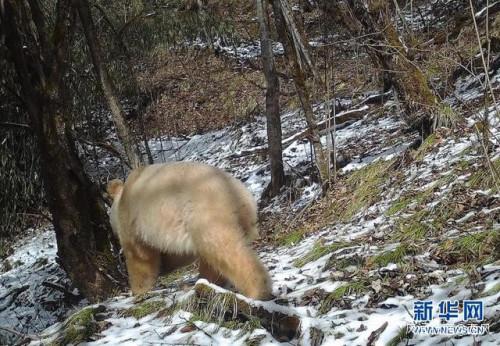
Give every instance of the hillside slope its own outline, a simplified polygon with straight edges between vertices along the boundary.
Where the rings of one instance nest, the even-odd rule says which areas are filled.
[[[483,345],[495,345],[500,337],[500,240],[499,235],[500,203],[474,127],[476,116],[484,114],[484,109],[469,115],[466,125],[453,131],[443,129],[428,138],[418,150],[410,149],[419,136],[405,132],[393,102],[389,101],[382,106],[351,106],[362,110],[360,118],[339,126],[336,137],[339,152],[349,159],[331,193],[323,197],[309,174],[308,159],[311,149],[303,140],[291,141],[284,154],[289,174],[302,177],[301,181],[264,208],[264,215],[277,215],[288,227],[279,229],[279,223],[264,222],[262,232],[268,241],[257,247],[260,256],[270,270],[275,298],[272,302],[255,302],[200,281],[195,285],[197,275],[192,267],[161,279],[157,289],[144,297],[136,298],[122,295],[76,312],[64,322],[52,325],[56,319],[45,304],[34,303],[38,299],[21,299],[25,293],[40,298],[37,288],[54,273],[39,272],[35,263],[57,269],[54,250],[32,254],[37,260],[28,262],[23,253],[55,239],[45,234],[51,230],[38,230],[31,246],[25,243],[7,260],[13,268],[0,275],[5,293],[25,281],[30,287],[19,294],[21,304],[0,312],[1,325],[15,327],[26,320],[11,318],[19,311],[37,311],[36,318],[46,320],[37,327],[53,325],[42,332],[35,328],[24,329],[33,344],[63,344],[83,342],[90,345],[215,344],[293,344],[358,345],[434,344],[441,342],[465,345],[478,341]],[[229,128],[185,139],[164,139],[163,144],[155,140],[150,143],[157,161],[186,160],[203,161],[226,169],[244,181],[257,198],[268,182],[268,167],[265,158],[251,152],[265,144],[265,119],[257,119],[239,128]],[[487,335],[456,337],[442,335],[432,336],[406,334],[406,327],[413,323],[414,301],[433,300],[436,315],[429,325],[440,325],[436,307],[444,299],[452,301],[470,299],[478,300],[484,303],[484,321],[490,329]],[[498,170],[500,160],[499,123],[493,106],[490,111],[492,154],[490,158]],[[298,111],[282,115],[285,138],[305,128]],[[322,113],[325,104],[315,106],[318,116]],[[448,323],[463,323],[457,318]],[[285,322],[269,322],[270,318]]]

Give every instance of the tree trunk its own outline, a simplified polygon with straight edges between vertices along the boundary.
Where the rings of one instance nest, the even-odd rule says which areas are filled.
[[[18,19],[21,11],[25,15],[37,16],[25,2],[19,3],[6,0],[0,14],[1,36],[5,36],[5,43],[10,55],[10,60],[19,78],[21,95],[30,118],[31,125],[36,135],[41,157],[41,170],[47,197],[48,206],[52,216],[57,241],[59,261],[74,283],[89,300],[94,301],[106,298],[121,282],[114,278],[119,278],[118,263],[110,248],[110,228],[105,208],[97,188],[84,173],[83,166],[76,152],[67,113],[67,91],[63,79],[65,72],[74,14],[68,1],[61,0],[57,2],[57,12],[54,32],[50,35],[41,30],[44,18],[40,18],[36,30]],[[34,48],[33,42],[25,42],[31,37],[43,36],[47,46]]]
[[[389,2],[369,0],[366,7],[363,2],[353,0],[343,1],[336,1],[320,0],[319,5],[324,11],[343,24],[353,37],[365,37],[367,51],[375,65],[383,69],[384,75],[393,86],[399,101],[403,104],[405,112],[405,119],[411,128],[418,129],[425,138],[432,131],[432,122],[437,110],[437,100],[429,85],[427,78],[412,60],[407,47],[403,44],[394,24],[391,19]]]
[[[120,102],[117,96],[114,85],[106,69],[102,58],[102,54],[99,42],[96,35],[89,4],[87,0],[72,0],[77,9],[86,38],[95,71],[100,81],[106,100],[111,111],[112,117],[117,130],[118,136],[123,144],[126,155],[132,168],[135,168],[141,165],[142,161],[136,142],[131,133],[124,117],[124,113]]]
[[[272,0],[275,23],[278,35],[284,47],[286,58],[293,76],[294,83],[302,106],[309,131],[308,138],[312,145],[314,152],[316,166],[318,170],[320,183],[324,191],[328,188],[328,173],[329,169],[328,160],[328,156],[326,151],[321,144],[319,132],[310,101],[308,88],[306,84],[306,79],[302,68],[299,62],[303,54],[299,52],[305,47],[303,46],[297,46],[295,42],[301,38],[299,37],[290,38],[294,34],[288,30],[283,13],[283,10],[280,2],[284,0]],[[288,16],[288,23],[294,19]]]
[[[282,135],[279,100],[280,92],[280,86],[275,67],[271,42],[269,36],[269,28],[267,6],[267,0],[256,0],[257,16],[259,21],[260,31],[261,53],[264,73],[267,85],[266,92],[266,114],[267,126],[268,148],[268,153],[271,169],[271,181],[269,189],[267,190],[269,197],[276,196],[285,182],[285,177],[282,158]]]

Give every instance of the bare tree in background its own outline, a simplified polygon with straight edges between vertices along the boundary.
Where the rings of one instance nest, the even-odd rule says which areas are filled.
[[[60,263],[75,284],[88,299],[94,301],[104,298],[114,290],[120,282],[116,278],[120,277],[117,260],[111,249],[110,242],[111,229],[109,225],[107,213],[98,188],[86,175],[74,144],[72,129],[68,90],[64,80],[68,65],[69,48],[74,27],[75,14],[71,6],[70,0],[57,0],[55,18],[48,19],[44,15],[37,0],[18,1],[4,0],[0,9],[0,36],[4,39],[6,60],[15,71],[18,77],[18,83],[15,87],[29,116],[30,126],[34,131],[41,157],[41,170],[49,209],[51,213],[56,236]]]
[[[271,182],[267,192],[270,197],[276,196],[285,182],[285,177],[282,158],[282,134],[280,114],[280,88],[279,81],[275,67],[272,47],[269,35],[268,9],[268,4],[266,0],[256,0],[257,16],[259,21],[262,63],[267,85],[266,90],[266,113],[267,125],[268,153],[271,169]]]
[[[137,144],[125,120],[123,108],[117,96],[116,90],[103,61],[101,49],[95,30],[94,24],[92,19],[90,7],[87,0],[72,0],[77,9],[86,38],[95,71],[100,81],[104,94],[106,100],[111,111],[112,117],[117,130],[117,134],[123,145],[128,160],[132,168],[136,168],[143,163],[141,157]]]
[[[310,57],[303,41],[302,36],[295,25],[293,16],[291,14],[288,2],[285,0],[272,0],[272,4],[277,32],[280,40],[284,47],[286,56],[293,78],[296,90],[302,106],[309,131],[308,138],[312,145],[314,152],[314,156],[319,175],[320,183],[324,191],[328,188],[329,166],[328,154],[321,144],[319,130],[314,115],[310,100],[310,91],[306,84],[306,79],[305,72],[307,69],[314,71]]]
[[[392,19],[392,2],[371,0],[366,1],[346,0],[340,1],[318,0],[320,7],[327,13],[343,24],[353,37],[361,37],[369,55],[376,66],[382,68],[389,82],[393,87],[399,100],[402,104],[406,113],[405,118],[410,127],[420,130],[424,138],[432,132],[432,126],[437,110],[437,99],[430,87],[427,78],[412,59],[409,49],[397,31]]]

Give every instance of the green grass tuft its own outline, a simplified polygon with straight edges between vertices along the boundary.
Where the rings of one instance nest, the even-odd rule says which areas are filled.
[[[500,259],[500,231],[495,230],[493,231],[485,231],[467,235],[452,239],[449,239],[441,243],[437,251],[437,252],[445,263],[452,264],[470,264],[472,263],[477,265]]]
[[[237,300],[235,294],[231,292],[221,293],[217,293],[210,291],[207,287],[206,291],[207,299],[201,300],[195,296],[193,297],[183,304],[183,309],[190,312],[195,316],[195,320],[199,320],[207,322],[211,322],[220,324],[224,322],[226,313],[232,310],[233,306],[237,305]],[[204,287],[198,289],[205,289]]]
[[[154,313],[166,308],[166,303],[162,300],[150,300],[136,305],[126,310],[122,315],[129,317],[135,317],[136,319],[140,319],[146,316]]]
[[[422,191],[412,192],[400,197],[399,199],[395,201],[391,207],[386,211],[386,216],[392,216],[403,210],[407,209],[411,205],[415,204],[416,205],[422,205],[429,201],[433,194],[433,187]]]
[[[470,161],[466,159],[461,159],[461,160],[455,163],[454,166],[454,171],[456,171],[458,173],[462,173],[468,171],[471,166],[471,161]]]
[[[492,161],[493,175],[491,169],[488,164],[484,164],[484,165],[475,171],[468,180],[468,184],[470,188],[484,190],[492,189],[496,189],[495,181],[498,182],[500,178],[499,173],[500,175],[500,158]]]
[[[335,256],[332,256],[329,260],[327,265],[326,266],[327,269],[343,270],[350,266],[361,267],[365,265],[365,260],[362,256],[355,254],[355,255],[347,257],[340,259],[335,258]]]
[[[328,295],[322,302],[318,310],[320,314],[324,314],[329,312],[334,305],[346,296],[351,295],[358,295],[366,291],[368,287],[368,283],[361,281],[356,281],[343,285],[339,287],[330,293]]]
[[[412,200],[408,198],[402,198],[393,203],[386,212],[387,217],[388,216],[392,216],[405,209],[412,203]]]
[[[322,257],[327,254],[334,252],[338,250],[353,245],[350,243],[340,242],[336,242],[328,245],[324,245],[321,241],[317,241],[313,246],[313,248],[304,256],[295,260],[294,265],[299,268],[310,262],[314,261]]]
[[[464,120],[463,119],[450,105],[444,104],[442,104],[438,107],[439,111],[437,115],[437,127],[440,127],[455,128],[459,122]]]
[[[390,160],[386,161],[380,160],[352,173],[347,179],[346,182],[349,191],[352,191],[349,203],[342,203],[342,205],[334,204],[338,209],[342,209],[338,216],[341,221],[347,222],[359,211],[364,208],[372,205],[381,198],[382,187],[389,177],[390,170],[395,160]]]
[[[412,241],[421,240],[425,238],[430,230],[429,226],[423,222],[429,220],[429,210],[423,209],[406,218],[399,219],[396,223],[397,228],[395,233],[392,239],[399,241]]]
[[[482,296],[486,297],[487,296],[491,296],[497,294],[499,291],[500,293],[500,282],[497,282],[493,287],[483,293]]]
[[[420,206],[424,207],[411,215],[399,218],[396,222],[396,231],[393,236],[393,239],[399,241],[416,241],[425,239],[431,236],[441,236],[443,232],[450,228],[449,223],[458,218],[464,215],[464,210],[462,205],[455,200],[454,196],[463,192],[458,187],[451,190],[446,198],[440,199],[438,204],[430,209],[427,204],[432,201],[433,188],[428,189],[414,196],[414,201]],[[437,185],[440,186],[447,184],[453,175],[448,175],[439,179]]]
[[[402,327],[401,329],[400,327],[398,334],[387,343],[386,346],[396,346],[398,345],[406,340],[410,339],[412,335],[412,333],[408,331],[407,327]]]
[[[283,234],[279,236],[276,240],[279,246],[292,246],[297,244],[303,239],[305,230],[301,229],[300,229],[295,230],[295,231]]]
[[[1,239],[3,240],[0,240],[0,259],[3,259],[10,255],[12,252],[12,248],[9,243],[5,240]]]
[[[237,330],[241,331],[238,334],[238,338],[243,336],[248,333],[252,333],[254,330],[262,328],[261,321],[257,318],[252,316],[248,316],[248,320],[243,322],[244,321],[235,320],[229,321],[225,321],[219,326],[232,330]]]
[[[382,267],[386,266],[390,263],[401,264],[405,262],[405,257],[414,254],[416,249],[412,246],[404,244],[399,244],[395,249],[391,251],[387,251],[369,258],[367,261],[368,266],[372,266],[374,265],[378,267]]]

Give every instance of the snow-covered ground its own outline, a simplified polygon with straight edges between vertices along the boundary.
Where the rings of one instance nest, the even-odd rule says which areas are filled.
[[[466,128],[459,131],[441,130],[425,144],[426,150],[415,153],[408,150],[418,138],[418,134],[405,132],[403,123],[397,116],[397,107],[389,100],[382,109],[372,105],[355,105],[359,100],[336,100],[343,109],[361,109],[365,116],[340,125],[335,132],[336,153],[348,163],[339,172],[341,180],[372,165],[396,166],[397,175],[383,177],[377,187],[379,196],[357,209],[348,217],[321,224],[312,232],[271,244],[259,244],[258,253],[271,272],[275,299],[270,302],[250,302],[250,304],[297,317],[300,321],[299,334],[289,341],[276,338],[272,331],[261,326],[240,330],[197,318],[196,313],[179,303],[193,298],[196,273],[189,271],[145,298],[146,302],[161,302],[162,310],[177,306],[167,314],[154,312],[136,318],[126,312],[139,304],[131,296],[119,296],[95,306],[98,310],[92,318],[98,325],[86,339],[88,345],[219,344],[255,344],[396,345],[398,335],[402,344],[444,344],[467,345],[479,342],[483,345],[497,345],[500,337],[500,263],[497,255],[484,265],[471,268],[448,265],[440,252],[447,241],[488,231],[499,232],[500,206],[498,195],[491,190],[471,185],[474,173],[483,167],[484,155],[474,125],[488,113],[490,158],[493,163],[500,159],[500,123],[495,106],[468,116]],[[0,343],[11,343],[29,337],[34,345],[59,340],[69,322],[61,322],[71,311],[77,311],[88,303],[81,300],[57,262],[55,239],[52,226],[39,229],[27,231],[26,237],[16,244],[12,255],[0,263]],[[159,137],[149,140],[155,162],[183,161],[200,161],[225,169],[243,181],[258,200],[269,181],[269,165],[262,151],[266,145],[266,123],[264,117],[256,117],[253,122],[186,138]],[[294,137],[306,127],[300,111],[292,111],[281,115],[285,146],[283,156],[285,170],[293,179],[294,198],[285,192],[269,203],[263,211],[267,213],[300,215],[320,199],[321,189],[311,176],[311,148],[306,139]],[[435,316],[428,325],[437,326],[443,323],[436,313],[438,302],[445,300],[476,299],[484,304],[485,322],[490,325],[489,333],[481,336],[405,335],[406,326],[413,324],[413,304],[420,299],[433,301]],[[482,96],[481,76],[459,78],[454,98],[446,100],[451,104],[475,100]],[[116,159],[99,150],[96,161],[88,165],[100,169],[88,170],[101,178],[127,175]],[[410,237],[421,250],[404,252],[401,258],[378,265],[369,264],[382,255],[394,253],[409,241],[401,238]],[[240,59],[259,55],[258,43],[229,49],[217,44]],[[420,214],[417,224],[432,230],[422,240],[412,234],[420,230],[401,235],[401,229]],[[463,199],[461,206],[436,226],[437,210],[443,209],[455,198]],[[313,106],[319,120],[324,120],[326,108],[324,103]],[[500,85],[500,76],[498,70],[490,76],[494,90]],[[331,148],[331,135],[323,133],[322,142]],[[265,229],[265,235],[273,234],[273,229]],[[408,202],[408,196],[416,196],[413,202]],[[451,324],[463,323],[456,318]]]
[[[275,298],[272,302],[252,302],[266,309],[296,316],[300,319],[300,334],[289,342],[282,342],[262,327],[249,330],[232,330],[212,322],[197,320],[193,313],[181,308],[166,316],[155,312],[139,318],[127,315],[126,311],[134,306],[134,298],[127,296],[115,297],[99,305],[99,327],[85,344],[93,345],[214,344],[309,344],[320,339],[324,345],[386,345],[413,322],[413,303],[418,300],[432,300],[435,308],[442,299],[452,300],[477,299],[484,303],[485,323],[497,326],[485,335],[464,337],[412,335],[409,344],[452,343],[456,345],[470,345],[477,341],[484,345],[497,345],[499,337],[498,322],[500,315],[500,261],[475,268],[477,278],[473,280],[469,272],[436,262],[431,244],[460,234],[480,231],[487,223],[497,232],[500,212],[498,196],[489,191],[472,191],[473,196],[485,196],[492,201],[480,210],[465,210],[460,220],[450,220],[441,234],[429,237],[429,251],[405,256],[415,265],[409,270],[403,264],[390,262],[378,268],[355,265],[356,259],[369,260],[375,256],[397,248],[400,244],[391,237],[402,214],[387,212],[405,193],[436,187],[424,208],[437,208],[456,185],[465,185],[470,174],[452,173],[460,161],[476,166],[482,157],[475,132],[469,131],[459,136],[450,133],[439,136],[428,152],[424,152],[420,160],[409,161],[402,170],[401,184],[383,183],[383,195],[373,204],[356,212],[348,221],[331,223],[297,241],[284,245],[264,245],[259,248],[259,255],[270,270]],[[0,326],[30,335],[34,345],[57,339],[64,327],[65,323],[57,323],[72,305],[56,304],[57,308],[52,312],[50,302],[63,300],[65,294],[46,285],[48,281],[70,288],[64,274],[55,261],[56,253],[52,228],[29,231],[29,236],[21,241],[7,261],[0,276],[0,308],[8,305],[7,309],[0,309]],[[262,155],[248,154],[253,148],[265,145],[265,119],[257,118],[254,122],[235,128],[229,128],[185,139],[160,138],[149,141],[156,161],[189,160],[203,161],[225,169],[242,179],[258,199],[269,180],[269,167]],[[401,122],[390,113],[388,103],[385,115],[366,117],[336,131],[337,151],[352,153],[352,162],[342,170],[344,175],[357,170],[371,163],[399,159],[409,154],[406,149],[416,138],[415,134],[404,134]],[[319,196],[320,190],[308,174],[310,147],[304,140],[294,141],[284,150],[284,159],[287,173],[303,180],[298,199],[285,205],[278,199],[267,208],[276,212],[283,208],[299,211]],[[161,301],[166,308],[193,296],[192,282],[197,273],[188,272],[167,287],[154,291],[146,301]],[[282,115],[285,138],[304,127],[298,111]],[[494,147],[493,161],[500,156],[498,139],[499,124],[492,108],[490,119],[492,123],[491,143]],[[333,293],[357,281],[362,286],[352,286],[330,305],[325,303]],[[317,256],[311,256],[311,251],[320,246],[326,247],[335,243],[345,244]],[[352,261],[351,266],[336,267],[342,260]],[[429,324],[437,327],[441,322],[436,316]],[[110,165],[110,159],[103,156],[100,165]],[[10,341],[23,338],[12,334]],[[84,300],[73,307],[85,305]],[[12,293],[16,287],[22,291]],[[5,267],[8,262],[12,268]]]
[[[269,311],[297,317],[300,322],[298,333],[290,340],[277,337],[275,331],[256,323],[250,328],[204,320],[187,304],[195,295],[196,271],[186,271],[140,299],[124,294],[92,306],[80,297],[57,262],[55,236],[52,226],[26,230],[26,237],[15,244],[13,254],[0,262],[0,344],[67,344],[68,326],[84,311],[94,310],[87,325],[79,323],[73,333],[91,325],[81,342],[87,345],[363,345],[500,345],[500,264],[498,243],[486,264],[455,266],[453,257],[466,256],[451,249],[454,239],[500,231],[500,205],[498,192],[471,184],[475,173],[484,167],[484,154],[474,127],[488,113],[490,160],[497,163],[500,158],[500,124],[498,110],[495,105],[468,116],[466,128],[460,131],[440,130],[425,150],[416,154],[409,150],[419,135],[407,133],[393,103],[389,100],[382,110],[363,109],[365,117],[342,124],[335,133],[336,153],[349,162],[339,173],[342,179],[374,164],[396,166],[397,175],[383,178],[377,191],[380,195],[348,217],[321,224],[310,233],[289,236],[285,242],[258,245],[257,252],[270,271],[275,298],[269,302],[252,301],[238,295],[242,301]],[[249,123],[187,138],[158,137],[149,141],[155,162],[200,161],[225,169],[243,181],[258,200],[269,182],[270,168],[261,150],[266,146],[265,118],[259,116]],[[311,176],[311,147],[305,139],[287,141],[306,127],[300,111],[292,111],[281,115],[285,145],[283,156],[285,170],[293,179],[294,199],[286,191],[263,208],[265,213],[301,215],[322,198],[320,188]],[[457,326],[466,324],[458,317],[446,322],[438,316],[438,304],[443,301],[468,300],[480,301],[484,307],[484,323],[490,326],[489,332],[479,336],[423,335],[405,333],[407,327],[414,324],[414,302],[432,301],[434,316],[427,325],[437,327],[445,323]],[[468,75],[457,78],[455,94],[444,100],[452,106],[481,100],[485,89],[484,74]],[[433,22],[444,23],[446,16],[435,18],[431,6],[416,8],[405,8],[399,25],[421,30]],[[259,41],[230,46],[219,39],[210,43],[213,49],[240,61],[257,58],[260,54]],[[99,150],[96,162],[91,162],[87,168],[92,175],[101,179],[127,174],[116,159]],[[436,227],[437,212],[457,197],[460,201]],[[393,254],[410,243],[418,249],[405,251],[397,260],[393,256],[379,265],[373,265],[381,256]],[[428,230],[423,239],[413,234],[422,231],[418,227],[402,234],[402,228],[415,221]],[[500,85],[500,69],[488,75],[496,93]],[[131,311],[145,304],[159,307],[140,315]],[[325,117],[325,103],[313,106],[320,121]],[[343,109],[356,108],[354,100],[337,100]],[[272,43],[275,55],[283,55],[283,45]],[[203,48],[210,45],[198,40],[187,45]],[[330,38],[324,42],[319,40],[308,42],[314,47],[329,43]],[[323,134],[322,143],[331,147],[330,135]],[[226,290],[207,284],[218,293]],[[266,235],[273,234],[274,230],[265,228]],[[483,9],[476,13],[476,18],[484,14]],[[110,141],[117,141],[111,133]]]
[[[25,334],[29,334],[39,332],[64,318],[70,308],[80,307],[87,304],[86,300],[77,299],[78,291],[70,292],[75,295],[74,299],[69,299],[63,290],[57,288],[69,289],[71,283],[64,272],[56,261],[56,247],[55,234],[51,225],[40,229],[27,229],[25,238],[19,241],[14,248],[13,254],[0,262],[0,327],[10,329]],[[0,329],[0,344],[6,341],[5,337],[12,333]]]

